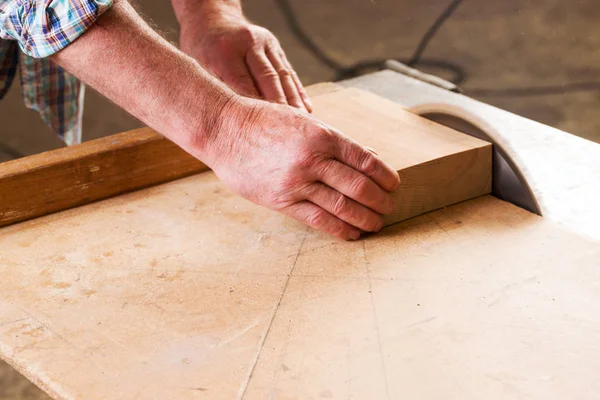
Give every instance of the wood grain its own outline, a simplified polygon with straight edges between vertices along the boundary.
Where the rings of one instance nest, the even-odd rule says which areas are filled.
[[[115,195],[176,179],[208,169],[205,165],[185,152],[170,141],[148,128],[142,128],[69,147],[47,152],[0,164],[0,226],[22,221],[88,203]]]
[[[491,144],[422,118],[383,98],[358,89],[344,89],[314,98],[314,114],[319,118],[358,142],[375,150],[382,159],[390,164],[399,172],[402,182],[400,188],[393,193],[396,200],[396,208],[393,213],[385,218],[386,226],[438,208],[486,194],[491,193],[492,161],[492,148]]]

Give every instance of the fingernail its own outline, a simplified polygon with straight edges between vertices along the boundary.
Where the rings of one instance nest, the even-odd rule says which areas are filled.
[[[361,234],[359,231],[352,231],[349,236],[350,236],[350,240],[358,240],[360,238]]]

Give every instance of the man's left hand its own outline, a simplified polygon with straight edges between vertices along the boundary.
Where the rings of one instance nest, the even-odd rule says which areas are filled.
[[[212,73],[240,94],[250,97],[260,98],[277,103],[290,105],[311,112],[312,108],[309,98],[297,74],[292,67],[276,37],[266,29],[248,22],[243,16],[236,18],[227,17],[223,18],[214,15],[201,23],[181,27],[180,46],[183,51],[197,60]]]

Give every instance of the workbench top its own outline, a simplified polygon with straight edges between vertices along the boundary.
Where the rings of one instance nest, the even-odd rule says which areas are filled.
[[[357,242],[344,242],[324,236],[278,214],[249,203],[225,189],[211,172],[1,229],[0,265],[3,287],[0,297],[0,353],[27,376],[58,399],[157,398],[263,399],[268,398],[480,398],[526,397],[584,398],[600,389],[597,372],[600,368],[600,245],[557,227],[554,223],[487,195],[386,228],[381,233]]]
[[[600,389],[600,249],[599,220],[589,198],[576,197],[599,189],[593,157],[598,149],[538,126],[530,139],[543,152],[574,160],[574,188],[563,187],[568,168],[552,187],[533,161],[545,159],[524,142],[518,153],[544,206],[544,218],[487,195],[439,210],[385,228],[381,233],[353,242],[341,242],[276,213],[250,203],[229,191],[210,171],[0,229],[0,355],[55,398],[60,399],[197,399],[473,398],[593,398]],[[481,116],[513,126],[536,128],[532,125],[490,110]],[[563,147],[550,151],[553,134]],[[507,142],[525,140],[507,133]],[[407,91],[422,84],[408,80]],[[585,210],[591,221],[580,223]],[[585,148],[577,159],[573,151]],[[430,96],[442,99],[435,89]],[[559,200],[578,199],[563,205]]]

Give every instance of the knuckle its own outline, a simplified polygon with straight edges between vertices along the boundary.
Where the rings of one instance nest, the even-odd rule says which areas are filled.
[[[327,158],[320,157],[315,160],[313,165],[313,169],[318,177],[323,177],[328,176],[334,172],[335,168],[335,164],[332,160]]]
[[[368,194],[369,190],[369,186],[367,178],[363,176],[359,176],[352,181],[350,185],[350,190],[354,197],[359,198],[365,198]]]
[[[250,26],[245,26],[241,28],[240,29],[239,34],[241,39],[245,42],[253,46],[258,43],[258,36],[255,32],[253,28]]]
[[[300,171],[293,171],[291,170],[285,174],[281,182],[278,186],[278,191],[281,193],[285,193],[287,197],[298,199],[304,197],[308,194],[310,194],[312,189],[309,182],[305,179],[304,174]]]
[[[273,56],[278,54],[278,50],[280,47],[277,38],[268,31],[267,31],[265,43],[265,51]]]
[[[270,190],[267,190],[260,194],[263,201],[261,204],[265,204],[272,209],[279,210],[287,207],[303,199],[310,189],[297,174],[288,174],[273,184]]]
[[[318,125],[313,125],[305,132],[305,136],[313,143],[314,148],[317,148],[324,152],[331,152],[339,146],[335,133],[320,123],[316,124]]]
[[[284,196],[278,193],[266,193],[268,194],[263,194],[261,199],[263,204],[267,205],[270,208],[276,210],[284,209],[286,207],[290,204],[290,201]]]
[[[333,206],[333,213],[336,215],[343,215],[350,214],[350,212],[349,201],[347,197],[343,195],[339,195],[335,202]]]
[[[312,154],[317,154],[322,155],[326,154],[331,145],[328,135],[319,129],[314,129],[310,127],[305,127],[301,130],[303,139],[302,146],[303,151]]]
[[[378,164],[377,160],[372,153],[365,149],[363,149],[360,158],[359,162],[359,166],[362,172],[369,176],[375,175],[378,168]]]
[[[261,76],[266,79],[271,80],[275,80],[279,78],[279,76],[276,71],[271,68],[265,67],[261,72]]]
[[[325,226],[326,224],[327,216],[324,210],[320,209],[311,213],[307,218],[307,223],[310,225],[314,227],[321,228]]]
[[[269,31],[268,30],[266,31],[268,34],[270,47],[275,51],[277,51],[282,52],[281,45],[279,41],[276,36]]]
[[[334,153],[336,142],[332,133],[313,123],[306,123],[306,117],[299,112],[298,115],[292,120],[299,131],[301,140],[297,145],[298,150],[296,158],[296,163],[301,166],[314,168],[318,171],[322,168],[330,167],[331,159],[330,155]]]
[[[313,150],[308,148],[300,151],[295,161],[294,166],[303,169],[315,168],[320,168],[321,161],[319,156],[315,154]]]
[[[290,71],[286,68],[282,68],[284,67],[280,68],[279,69],[277,72],[279,76],[283,78],[290,77],[291,75]]]

